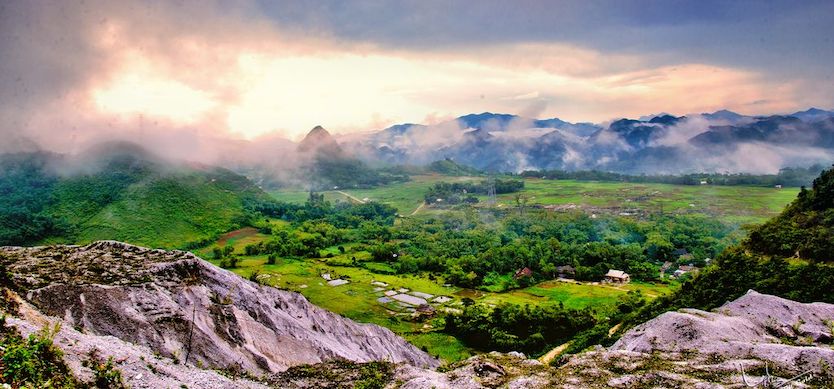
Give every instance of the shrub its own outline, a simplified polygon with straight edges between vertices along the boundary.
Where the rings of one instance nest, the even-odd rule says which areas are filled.
[[[14,327],[6,327],[3,322],[0,357],[2,381],[9,384],[13,387],[33,387],[72,388],[81,387],[80,383],[73,377],[63,359],[63,352],[53,344],[54,335],[59,331],[60,326],[56,326],[52,329],[46,328],[35,334],[31,334],[28,338],[23,338]]]

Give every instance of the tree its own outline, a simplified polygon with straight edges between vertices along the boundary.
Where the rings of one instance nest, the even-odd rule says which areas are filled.
[[[213,258],[216,260],[222,259],[224,255],[223,254],[223,250],[219,247],[213,247],[212,252]]]
[[[671,257],[672,253],[675,249],[671,242],[659,233],[654,232],[649,234],[648,234],[646,242],[644,246],[647,254],[649,258],[660,261],[666,260]]]

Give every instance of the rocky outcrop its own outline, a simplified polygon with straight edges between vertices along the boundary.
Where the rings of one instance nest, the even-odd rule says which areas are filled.
[[[23,294],[17,312],[5,320],[26,335],[57,322],[64,324],[53,340],[65,353],[66,362],[80,378],[87,380],[92,372],[81,363],[92,352],[113,357],[127,384],[136,388],[187,386],[193,388],[345,388],[360,386],[415,389],[426,388],[580,388],[603,387],[624,388],[657,387],[733,388],[765,383],[773,387],[791,382],[794,387],[834,387],[834,304],[800,303],[751,291],[711,312],[688,309],[665,313],[628,331],[609,349],[601,347],[561,360],[558,367],[544,365],[519,353],[479,355],[437,371],[438,362],[380,326],[358,324],[310,304],[301,295],[255,284],[211,265],[187,252],[152,250],[116,242],[98,242],[90,245],[25,248],[0,248],[0,263],[8,271],[0,275],[0,281]]]
[[[256,374],[282,371],[293,365],[317,363],[337,359],[364,362],[382,360],[427,368],[437,367],[438,362],[386,329],[375,325],[357,323],[311,304],[299,294],[256,284],[210,264],[187,252],[152,250],[117,242],[103,241],[86,246],[64,246],[21,248],[3,248],[0,252],[0,261],[7,268],[17,291],[43,314],[63,319],[65,326],[92,336],[110,336],[131,344],[146,347],[162,356],[183,363],[213,368],[243,370]]]
[[[490,354],[474,357],[455,366],[446,374],[409,367],[400,367],[395,375],[404,388],[585,388],[599,387],[626,388],[661,387],[726,388],[751,387],[780,387],[790,382],[791,387],[834,387],[834,350],[832,339],[834,328],[834,305],[822,303],[800,303],[752,291],[712,312],[689,309],[665,313],[628,331],[609,350],[601,347],[564,359],[560,367],[547,367],[517,355]]]
[[[728,303],[713,312],[686,309],[676,312],[668,312],[627,332],[611,349],[644,353],[687,353],[726,360],[745,359],[767,361],[772,369],[790,374],[809,372],[816,374],[830,373],[834,363],[834,353],[832,333],[834,326],[834,305],[822,303],[804,304],[781,298],[751,291],[736,300]]]
[[[93,355],[111,358],[122,377],[123,382],[130,388],[137,389],[177,388],[225,389],[231,388],[250,389],[265,389],[270,387],[265,383],[242,377],[234,378],[232,371],[222,372],[185,365],[155,353],[150,348],[132,344],[111,336],[99,336],[81,332],[64,324],[52,337],[54,344],[63,351],[63,360],[81,382],[93,382],[94,373],[86,362]],[[28,303],[20,302],[18,317],[6,317],[5,325],[14,327],[25,336],[39,332],[46,328],[55,328],[55,324],[61,323],[60,319],[44,316]]]

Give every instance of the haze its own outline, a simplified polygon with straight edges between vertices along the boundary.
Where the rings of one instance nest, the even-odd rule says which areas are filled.
[[[500,112],[532,117],[558,117],[569,121],[598,122],[665,111],[680,115],[728,108],[745,114],[786,113],[813,106],[834,107],[832,22],[834,3],[828,1],[786,2],[555,2],[533,1],[507,2],[296,2],[222,1],[212,2],[14,1],[0,5],[0,119],[3,135],[30,138],[52,149],[66,152],[97,139],[127,138],[174,148],[196,148],[207,139],[299,138],[318,123],[338,134],[378,130],[397,123],[437,123],[469,112]]]

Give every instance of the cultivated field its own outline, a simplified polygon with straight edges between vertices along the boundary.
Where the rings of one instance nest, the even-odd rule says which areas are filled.
[[[748,186],[680,185],[535,179],[525,178],[525,188],[521,193],[527,200],[527,206],[547,206],[556,211],[577,209],[592,213],[623,214],[636,216],[659,212],[688,213],[703,213],[733,224],[758,223],[776,215],[797,195],[799,188],[777,188]],[[366,199],[391,205],[398,209],[401,215],[407,216],[428,210],[432,207],[421,207],[424,195],[429,187],[437,182],[480,181],[483,177],[453,177],[437,175],[414,176],[412,181],[373,189],[350,189],[323,192],[329,201],[354,201],[348,195],[360,200]],[[303,191],[272,191],[272,195],[280,200],[291,202],[304,202],[308,194]],[[497,196],[497,207],[516,207],[516,193]],[[486,196],[478,196],[483,203]]]
[[[649,299],[670,292],[676,284],[635,282],[621,286],[592,283],[579,283],[554,280],[507,292],[467,289],[451,286],[438,276],[406,274],[397,274],[388,263],[373,262],[365,246],[343,243],[344,253],[334,246],[320,252],[321,258],[302,259],[278,258],[274,265],[267,264],[267,255],[244,256],[233,271],[243,276],[256,278],[263,283],[302,293],[313,303],[358,321],[378,324],[389,328],[415,344],[448,361],[457,361],[473,354],[457,339],[441,332],[444,323],[440,318],[423,321],[411,320],[415,305],[403,304],[391,297],[397,294],[423,298],[439,311],[461,309],[464,300],[492,304],[560,304],[569,308],[593,307],[601,317],[628,291],[638,291]],[[581,211],[591,214],[615,215],[639,218],[657,212],[708,214],[730,224],[756,223],[775,215],[796,196],[798,189],[730,186],[692,186],[561,180],[526,179],[523,192],[499,195],[495,207],[515,211],[519,195],[526,199],[526,207],[541,212]],[[330,202],[347,201],[356,202],[375,201],[395,206],[402,217],[419,217],[438,212],[447,212],[449,208],[423,205],[423,196],[434,183],[472,180],[481,181],[483,177],[453,177],[437,175],[414,176],[409,182],[371,189],[343,189],[323,192]],[[217,264],[211,254],[212,247],[230,245],[241,255],[246,245],[275,238],[248,227],[222,236],[217,243],[197,252],[203,257]],[[309,193],[298,190],[271,192],[279,200],[297,203],[305,202]],[[273,230],[294,228],[290,223],[272,220]],[[486,196],[479,196],[477,207],[489,207]]]
[[[412,321],[410,307],[395,302],[380,302],[388,291],[409,290],[404,294],[423,293],[433,296],[428,301],[444,296],[448,301],[433,304],[439,311],[460,309],[464,298],[491,304],[509,303],[522,304],[561,304],[570,308],[593,307],[599,309],[610,306],[629,291],[639,291],[649,298],[671,291],[672,286],[664,284],[633,283],[621,286],[588,283],[584,284],[556,281],[545,282],[531,287],[500,293],[460,288],[445,284],[441,278],[431,279],[427,276],[388,274],[392,270],[386,263],[370,262],[370,254],[363,251],[350,252],[351,246],[345,244],[348,254],[339,254],[335,246],[321,254],[334,253],[332,258],[300,259],[280,259],[273,265],[266,264],[266,255],[244,256],[233,272],[247,278],[257,271],[260,282],[300,293],[317,305],[360,322],[374,323],[389,328],[419,347],[425,347],[429,352],[450,362],[461,360],[474,354],[456,338],[439,331],[443,324],[441,318],[422,322]],[[239,253],[243,252],[245,245],[270,238],[266,235],[246,231],[226,240]],[[210,249],[203,249],[197,253],[216,265],[219,261],[211,259]],[[322,275],[328,275],[331,280],[346,280],[346,284],[331,286]],[[352,265],[351,257],[357,257],[358,265]]]

